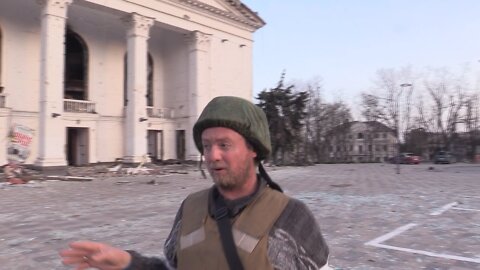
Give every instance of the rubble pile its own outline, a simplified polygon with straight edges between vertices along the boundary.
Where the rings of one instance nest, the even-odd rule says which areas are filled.
[[[11,163],[4,165],[0,173],[0,182],[3,182],[2,185],[14,185],[25,184],[37,181],[59,180],[62,181],[91,181],[95,179],[141,175],[157,175],[180,174],[187,174],[193,171],[198,171],[198,165],[194,163],[177,163],[158,164],[152,163],[141,163],[135,166],[121,163],[106,165],[93,165],[77,167],[71,166],[67,167],[66,175],[47,175],[39,171],[28,169],[19,164]]]

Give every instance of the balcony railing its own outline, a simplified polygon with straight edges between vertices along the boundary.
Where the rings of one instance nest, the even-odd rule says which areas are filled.
[[[169,119],[174,118],[174,110],[170,108],[156,108],[149,106],[147,108],[147,113],[148,117],[156,118],[160,118]]]
[[[84,113],[96,113],[95,107],[95,103],[94,102],[82,100],[64,99],[64,110],[65,112]]]

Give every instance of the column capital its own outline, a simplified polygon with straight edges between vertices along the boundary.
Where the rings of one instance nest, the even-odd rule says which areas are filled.
[[[199,31],[193,31],[193,32],[186,34],[185,37],[186,41],[188,42],[191,49],[201,50],[204,51],[208,51],[208,49],[210,45],[211,40],[211,36],[210,34],[206,34]]]
[[[141,36],[147,38],[149,38],[149,31],[154,22],[154,19],[136,13],[132,13],[122,18],[123,23],[128,27],[127,37],[137,36]]]
[[[60,17],[66,17],[67,11],[68,6],[74,1],[72,0],[37,0],[37,3],[43,6],[43,15],[52,15]]]

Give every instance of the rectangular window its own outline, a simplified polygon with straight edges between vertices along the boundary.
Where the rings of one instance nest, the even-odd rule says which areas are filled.
[[[359,145],[361,146],[358,146],[358,151],[360,154],[363,153],[363,146]]]

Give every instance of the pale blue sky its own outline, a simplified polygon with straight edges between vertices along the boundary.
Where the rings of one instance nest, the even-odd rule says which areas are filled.
[[[307,81],[319,76],[323,79],[324,95],[328,98],[338,98],[347,99],[351,105],[361,92],[372,86],[376,71],[381,68],[400,68],[410,65],[417,70],[422,70],[426,67],[440,68],[446,67],[454,71],[468,65],[473,75],[480,73],[480,0],[295,0],[242,0],[246,5],[256,12],[266,21],[267,25],[257,31],[254,35],[254,97],[261,90],[275,86],[283,69],[287,72],[287,81],[298,80]]]

